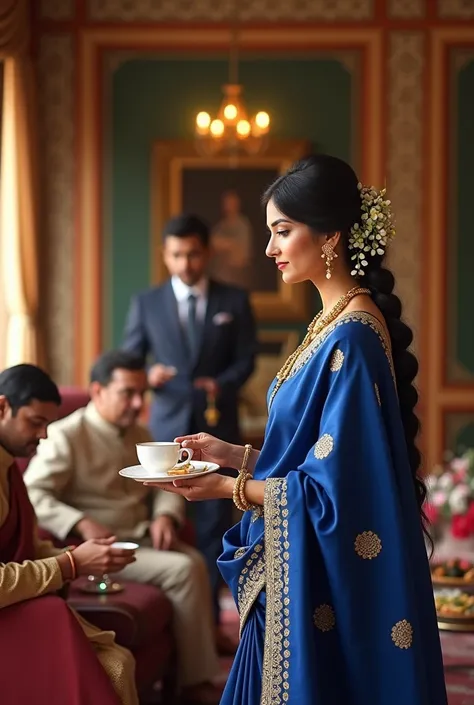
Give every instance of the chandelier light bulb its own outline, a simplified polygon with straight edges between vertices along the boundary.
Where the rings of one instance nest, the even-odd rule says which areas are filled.
[[[196,147],[199,153],[208,156],[227,152],[234,156],[238,153],[246,153],[254,156],[264,152],[268,146],[268,136],[270,131],[271,117],[267,112],[261,111],[252,114],[251,118],[247,119],[247,113],[245,103],[242,97],[243,89],[241,84],[230,82],[222,86],[223,94],[219,109],[215,116],[205,111],[198,112],[195,118],[195,127]]]
[[[211,121],[211,117],[208,112],[202,111],[197,114],[196,119],[196,125],[199,129],[204,130],[205,130],[210,127]]]
[[[255,122],[258,127],[262,130],[267,130],[269,126],[270,122],[270,119],[269,114],[263,111],[259,111],[255,117]]]
[[[239,121],[236,126],[236,130],[238,135],[241,137],[247,137],[250,133],[251,127],[250,123],[246,120],[239,120]]]
[[[238,112],[237,107],[233,104],[230,103],[225,106],[224,111],[224,117],[228,120],[234,120],[237,116]]]
[[[224,133],[224,123],[221,121],[223,120],[215,119],[210,123],[210,131],[213,136],[218,137],[222,136]]]

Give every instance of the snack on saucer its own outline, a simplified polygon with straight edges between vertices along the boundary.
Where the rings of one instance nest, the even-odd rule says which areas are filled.
[[[194,469],[191,463],[186,463],[174,467],[167,471],[167,474],[173,476],[178,475],[184,475],[189,474],[189,473],[194,471]]]
[[[192,463],[186,463],[181,465],[176,466],[167,471],[167,474],[171,476],[180,476],[189,474],[193,474],[207,470],[207,466],[201,469],[197,469]]]

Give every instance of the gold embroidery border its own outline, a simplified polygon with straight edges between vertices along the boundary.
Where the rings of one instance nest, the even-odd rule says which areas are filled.
[[[240,622],[239,635],[241,637],[245,623],[252,607],[260,592],[265,586],[265,553],[262,544],[256,544],[240,575],[237,590],[237,596]]]
[[[377,318],[368,312],[359,311],[355,311],[344,314],[338,319],[324,329],[299,356],[294,365],[290,373],[289,378],[294,376],[311,358],[317,350],[333,331],[341,325],[347,323],[355,321],[369,326],[377,335],[381,343],[388,361],[393,378],[395,379],[395,375],[392,358],[390,341],[382,324]]]
[[[289,702],[289,676],[290,638],[288,566],[289,552],[288,528],[287,483],[286,478],[267,478],[265,485],[264,513],[266,565],[266,589],[267,593],[261,700],[259,705],[279,705],[283,702]]]

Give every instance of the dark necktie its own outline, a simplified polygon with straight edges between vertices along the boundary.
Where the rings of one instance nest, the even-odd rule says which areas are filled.
[[[196,356],[198,345],[198,334],[199,334],[197,317],[196,313],[197,299],[196,295],[190,294],[188,297],[188,317],[187,334],[189,349],[192,357]]]

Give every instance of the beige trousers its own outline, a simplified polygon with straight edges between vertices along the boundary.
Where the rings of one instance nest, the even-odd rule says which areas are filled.
[[[218,675],[219,667],[216,649],[212,614],[211,593],[207,569],[200,552],[185,544],[179,544],[176,551],[160,551],[144,546],[146,539],[142,539],[140,548],[136,551],[136,562],[129,565],[117,575],[118,579],[154,584],[163,590],[173,605],[174,621],[173,626],[179,662],[179,679],[181,687],[187,687],[210,681]]]

